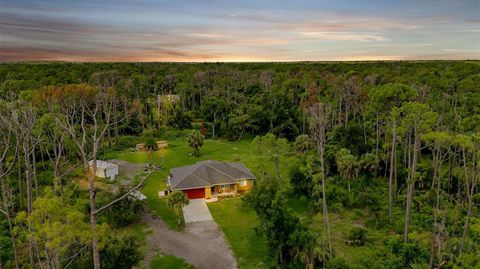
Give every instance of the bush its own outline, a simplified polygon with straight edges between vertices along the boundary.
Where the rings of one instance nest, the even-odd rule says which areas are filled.
[[[335,257],[331,259],[329,259],[326,263],[326,264],[325,268],[330,269],[346,269],[351,268],[346,262],[346,261],[339,257]]]
[[[138,138],[139,137],[127,135],[129,136],[120,136],[119,139],[119,145],[115,147],[118,149],[127,148],[133,148],[138,142]]]
[[[290,172],[290,182],[292,186],[292,190],[294,194],[298,196],[302,196],[304,195],[308,197],[311,197],[313,178],[312,180],[311,176],[305,174],[299,166],[300,165],[295,165]]]
[[[367,237],[367,231],[365,228],[359,227],[355,227],[351,229],[348,236],[348,240],[347,244],[355,246],[362,246],[365,244]]]
[[[109,236],[104,243],[104,247],[100,250],[101,264],[101,269],[131,268],[135,267],[143,259],[142,246],[136,237],[132,235],[118,234],[118,233],[113,236]],[[86,269],[93,268],[92,251],[89,245],[69,266],[68,268],[77,269]],[[72,250],[72,255],[78,250]]]
[[[177,105],[175,108],[173,117],[170,118],[168,124],[172,126],[181,130],[191,128],[191,124],[192,118],[191,113],[187,112],[184,111],[181,107]]]
[[[312,142],[308,135],[300,135],[296,137],[294,144],[295,151],[299,153],[303,153],[306,152],[312,148],[313,148]]]
[[[123,236],[111,238],[104,249],[100,252],[101,258],[102,268],[106,269],[127,268],[131,268],[138,264],[143,258],[143,253],[139,250],[141,250],[141,245],[133,235],[125,235]]]
[[[151,129],[146,129],[143,131],[142,138],[142,142],[145,143],[145,146],[150,149],[155,149],[156,145],[156,142],[154,136],[154,131]]]
[[[128,197],[110,206],[112,207],[107,208],[101,217],[101,220],[107,222],[112,226],[117,228],[124,227],[139,220],[141,214],[143,210],[143,206],[141,202],[132,198]],[[117,195],[114,196],[103,193],[102,197],[99,197],[99,200],[104,200],[104,202],[111,201],[125,194],[127,190],[124,188],[122,188]]]
[[[391,237],[386,240],[385,244],[391,251],[395,256],[403,258],[404,266],[409,267],[413,263],[419,263],[423,262],[428,261],[429,254],[429,250],[421,247],[417,241],[408,242],[407,244],[404,244],[401,236],[394,236],[396,237]]]

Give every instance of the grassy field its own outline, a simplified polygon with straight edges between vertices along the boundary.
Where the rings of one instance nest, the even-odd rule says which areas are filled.
[[[194,267],[183,260],[174,256],[168,255],[158,255],[153,258],[151,263],[150,264],[150,268],[153,269],[194,269]]]
[[[166,179],[171,168],[193,164],[199,161],[211,159],[216,160],[242,162],[255,173],[260,168],[258,159],[251,147],[251,139],[246,139],[239,141],[233,141],[206,139],[198,157],[192,155],[187,140],[185,133],[177,133],[166,138],[169,144],[168,149],[150,154],[146,152],[135,152],[129,151],[111,152],[107,154],[107,159],[119,159],[134,163],[159,163],[162,155],[164,156],[164,163],[162,168],[151,176],[146,182],[142,191],[147,197],[146,203],[151,211],[162,218],[171,229],[175,229],[177,224],[175,215],[168,209],[166,199],[157,197],[158,191],[166,189]],[[241,268],[268,268],[269,263],[265,246],[265,240],[256,234],[254,229],[258,222],[254,211],[241,205],[242,201],[238,198],[232,198],[209,204],[210,210],[216,222],[224,232]],[[298,214],[306,214],[310,208],[307,200],[297,199],[289,199],[289,207]],[[175,257],[167,256],[158,256],[152,266],[159,266],[163,263],[167,264],[173,263],[172,267],[151,267],[155,268],[181,268]],[[288,167],[284,166],[282,170],[286,171]]]
[[[206,139],[200,153],[200,157],[192,156],[185,133],[177,133],[168,137],[169,146],[166,150],[150,154],[146,152],[134,152],[130,151],[110,152],[107,157],[124,160],[134,163],[160,163],[161,155],[165,158],[163,167],[152,175],[146,182],[142,191],[147,197],[146,203],[152,212],[161,217],[171,229],[176,229],[176,217],[167,207],[166,199],[157,197],[158,191],[166,189],[166,179],[171,168],[193,164],[199,161],[209,159],[242,162],[255,173],[257,173],[261,163],[251,148],[251,139],[246,139],[239,141],[230,141]],[[240,268],[269,268],[270,263],[268,257],[264,238],[257,235],[254,229],[259,223],[253,210],[242,206],[241,198],[231,198],[208,204],[210,210],[216,222],[223,231],[236,257]],[[330,216],[332,229],[332,237],[336,254],[348,262],[355,263],[357,257],[370,249],[382,247],[382,240],[387,234],[383,231],[366,227],[366,221],[374,218],[363,210],[347,210],[338,214],[332,212]],[[296,214],[302,218],[312,218],[312,208],[309,199],[289,197],[288,202],[289,208]],[[152,262],[152,268],[193,268],[182,260],[172,256],[163,256],[159,255]],[[368,241],[364,246],[358,247],[345,244],[348,239],[348,235],[353,227],[365,227],[368,233]],[[140,237],[146,236],[145,226],[135,225],[129,228]],[[282,172],[288,171],[289,167],[296,163],[283,160]],[[321,217],[317,215],[318,221],[318,225],[321,225]]]
[[[174,135],[167,138],[169,144],[168,149],[150,154],[146,152],[133,152],[129,151],[111,152],[107,154],[107,159],[118,159],[127,161],[133,163],[159,163],[162,154],[165,158],[163,167],[152,175],[146,182],[141,192],[147,196],[146,204],[157,215],[161,217],[168,226],[172,229],[176,228],[177,223],[175,215],[167,207],[166,198],[158,198],[158,191],[166,189],[166,179],[171,168],[194,164],[199,161],[210,159],[228,161],[238,161],[243,163],[248,167],[255,166],[255,160],[251,157],[250,140],[244,140],[232,142],[223,140],[218,140],[206,139],[200,151],[200,156],[197,157],[190,154],[191,150],[188,146],[187,137],[181,133],[176,136]]]
[[[238,265],[241,268],[269,268],[268,264],[268,259],[264,239],[256,234],[254,228],[258,225],[258,221],[254,211],[251,209],[244,207],[240,198],[231,198],[229,199],[224,199],[214,203],[209,203],[208,206],[215,221],[220,227],[224,233],[237,259]]]

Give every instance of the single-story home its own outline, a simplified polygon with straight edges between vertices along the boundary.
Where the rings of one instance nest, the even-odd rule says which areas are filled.
[[[107,178],[111,180],[115,179],[115,176],[117,176],[119,172],[117,164],[111,162],[99,160],[97,160],[96,163],[97,168],[96,171],[96,176],[99,177],[103,178]],[[89,160],[90,169],[92,169],[93,161],[94,160]]]
[[[175,168],[170,170],[170,175],[167,180],[171,191],[179,190],[184,191],[189,199],[202,198],[209,199],[224,195],[235,195],[239,192],[249,191],[253,186],[253,182],[255,177],[250,170],[240,163],[227,162],[211,160],[198,162],[193,165]]]

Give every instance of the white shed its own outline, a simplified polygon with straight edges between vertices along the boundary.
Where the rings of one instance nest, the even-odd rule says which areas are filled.
[[[106,178],[111,179],[109,180],[113,180],[116,178],[114,177],[118,175],[118,165],[107,161],[97,160],[96,162],[97,166],[96,175],[97,177]],[[93,160],[92,159],[89,163],[91,169],[93,164]]]

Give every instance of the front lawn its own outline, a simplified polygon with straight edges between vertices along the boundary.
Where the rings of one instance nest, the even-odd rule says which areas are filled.
[[[258,221],[255,212],[251,209],[242,206],[242,202],[240,198],[230,198],[207,204],[215,221],[220,227],[223,232],[237,259],[239,268],[269,268],[269,262],[264,238],[256,234],[254,228],[258,225]]]
[[[171,137],[168,139],[168,148],[160,152],[154,152],[150,155],[146,152],[133,152],[129,151],[111,152],[107,154],[107,159],[118,159],[127,161],[133,163],[147,163],[150,161],[157,164],[160,162],[160,154],[164,155],[165,160],[162,168],[156,172],[146,181],[142,191],[147,197],[146,202],[149,208],[165,222],[171,229],[175,229],[177,225],[176,215],[167,207],[166,198],[158,198],[158,191],[167,189],[166,180],[171,168],[194,164],[199,161],[212,159],[213,160],[242,162],[248,167],[255,171],[255,160],[252,156],[250,144],[251,141],[247,139],[239,141],[233,141],[206,139],[198,157],[190,154],[191,150],[188,145],[186,136],[181,135],[177,137]]]
[[[150,268],[153,269],[194,269],[194,267],[183,260],[177,257],[169,255],[156,255],[152,260],[150,264]]]

